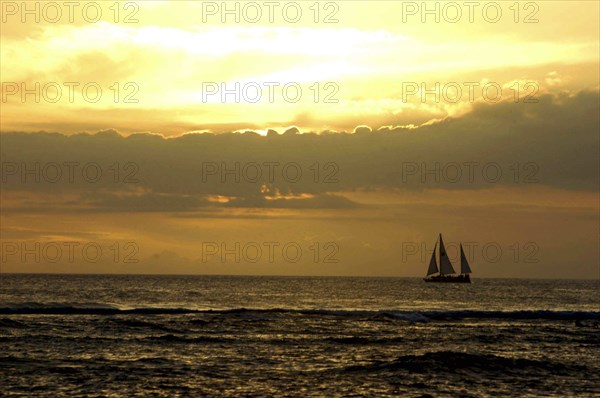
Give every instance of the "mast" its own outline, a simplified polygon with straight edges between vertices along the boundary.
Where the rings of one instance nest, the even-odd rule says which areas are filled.
[[[430,276],[431,275],[439,272],[435,254],[436,254],[437,242],[436,242],[431,258],[426,276]]]
[[[454,274],[456,272],[455,271],[449,259],[444,246],[441,233],[439,234],[440,248],[440,275]]]
[[[473,272],[471,270],[463,249],[462,244],[460,244],[461,265],[461,274],[469,274]]]

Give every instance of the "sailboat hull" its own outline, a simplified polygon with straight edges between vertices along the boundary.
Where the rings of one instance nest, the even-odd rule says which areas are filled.
[[[449,275],[441,275],[425,278],[424,279],[425,282],[449,283],[471,283],[470,277],[467,273],[466,275],[459,275],[455,276]]]

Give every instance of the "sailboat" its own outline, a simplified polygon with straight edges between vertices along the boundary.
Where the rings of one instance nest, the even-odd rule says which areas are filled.
[[[457,275],[445,249],[441,233],[439,235],[439,262],[440,266],[438,270],[438,264],[436,260],[436,251],[438,242],[436,242],[429,265],[426,278],[424,278],[424,282],[467,283],[471,283],[470,276],[472,272],[463,249],[462,244],[460,244],[461,268],[461,273]]]

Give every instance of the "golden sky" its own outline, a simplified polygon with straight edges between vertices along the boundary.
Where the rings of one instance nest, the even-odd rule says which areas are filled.
[[[555,1],[508,3],[481,2],[470,8],[459,2],[397,2],[393,1],[281,2],[268,6],[261,2],[152,1],[126,2],[99,2],[99,10],[84,1],[75,7],[48,7],[42,2],[30,2],[28,11],[18,2],[2,1],[2,130],[36,131],[46,129],[69,133],[114,128],[125,133],[147,131],[169,135],[198,130],[228,131],[246,127],[262,131],[296,125],[305,131],[352,130],[358,125],[419,125],[431,120],[468,112],[473,102],[482,100],[481,86],[491,82],[502,87],[501,99],[513,99],[515,83],[520,83],[522,97],[533,91],[523,85],[535,84],[537,94],[565,90],[598,89],[598,1],[572,2]],[[447,88],[449,101],[410,92],[412,83],[433,90],[436,82]],[[41,99],[36,103],[35,94],[23,94],[24,89],[35,90],[38,82]],[[233,93],[222,97],[223,89],[235,90],[238,83],[239,99]],[[479,83],[470,99],[468,84]],[[454,83],[460,87],[462,95],[457,98]]]
[[[463,2],[357,1],[237,2],[165,1],[75,2],[72,9],[61,3],[0,1],[1,20],[0,73],[1,214],[2,272],[93,272],[422,276],[437,233],[444,232],[449,242],[495,243],[504,249],[502,258],[492,261],[479,249],[472,253],[473,268],[479,277],[598,277],[598,194],[600,26],[598,1],[475,2],[472,8]],[[98,242],[111,254],[116,241],[123,256],[126,242],[135,242],[137,263],[124,263],[106,255],[100,261],[50,262],[12,252],[22,244],[73,242]],[[306,253],[299,262],[201,261],[205,243],[298,242]],[[219,173],[206,175],[207,167],[234,168],[274,163],[299,167],[304,174],[296,182],[285,178],[236,181]],[[91,165],[105,174],[98,182],[81,177],[82,165]],[[418,244],[419,253],[405,259],[407,245]],[[496,181],[481,173],[491,168],[503,174]],[[467,179],[467,163],[476,166],[474,179]],[[456,164],[464,175],[450,182]],[[334,252],[337,262],[323,262],[323,257]],[[72,182],[67,164],[77,163]],[[57,164],[63,176],[51,182]]]

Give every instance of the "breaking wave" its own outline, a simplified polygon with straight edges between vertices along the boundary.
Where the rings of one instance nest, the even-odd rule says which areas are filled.
[[[349,318],[365,318],[375,321],[401,321],[422,322],[442,320],[487,319],[512,319],[533,320],[537,319],[552,320],[573,320],[577,321],[590,320],[600,320],[600,311],[561,311],[539,310],[495,311],[461,310],[442,311],[366,310],[295,309],[276,308],[268,309],[257,309],[239,308],[214,310],[210,309],[199,309],[179,307],[151,307],[123,308],[108,304],[50,303],[25,303],[21,304],[0,306],[0,314],[6,315],[13,314],[50,314],[73,315],[166,314],[206,314],[243,316],[296,315]],[[0,327],[14,327],[13,321],[7,322],[0,322]]]
[[[510,373],[516,373],[524,371],[532,372],[539,371],[558,373],[576,370],[585,370],[585,368],[574,364],[570,365],[541,359],[515,358],[507,357],[485,353],[474,353],[450,351],[438,351],[417,355],[404,355],[392,361],[377,361],[367,365],[354,365],[343,368],[348,372],[371,372],[401,370],[420,373],[441,372],[454,372],[464,370]]]

